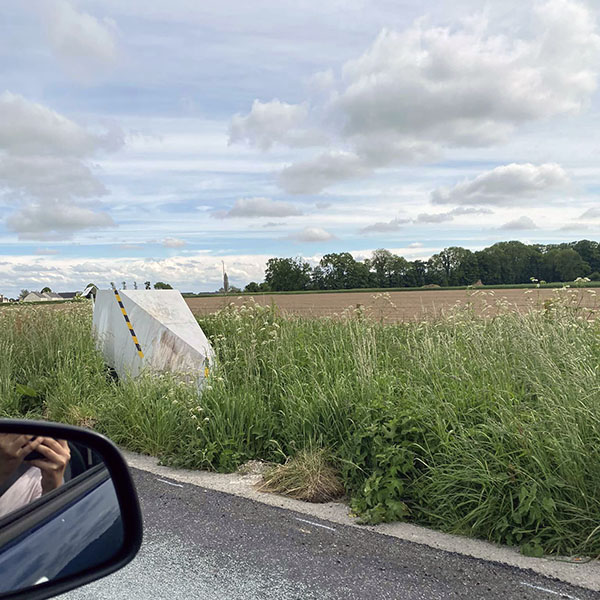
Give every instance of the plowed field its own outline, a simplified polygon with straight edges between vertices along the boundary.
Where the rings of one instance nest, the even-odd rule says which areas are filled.
[[[566,291],[554,289],[502,289],[498,290],[484,289],[481,290],[437,290],[393,291],[385,294],[370,292],[302,294],[278,294],[236,297],[232,295],[227,297],[221,296],[194,298],[186,298],[187,302],[194,314],[205,315],[218,311],[232,302],[240,304],[253,298],[256,303],[263,305],[275,304],[283,313],[315,317],[334,316],[345,310],[354,310],[359,306],[374,317],[390,322],[422,320],[438,316],[444,311],[448,311],[457,305],[471,303],[479,314],[495,314],[498,310],[498,304],[506,303],[516,310],[528,310],[535,307],[543,307],[545,302],[557,298],[564,298],[575,306],[580,306],[592,309],[597,308],[596,289],[573,289]]]

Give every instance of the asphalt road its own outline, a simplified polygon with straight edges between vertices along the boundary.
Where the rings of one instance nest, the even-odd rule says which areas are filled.
[[[433,600],[450,598],[518,600],[599,599],[597,593],[567,585],[523,570],[442,551],[364,530],[309,518],[305,515],[187,484],[167,483],[151,473],[133,469],[141,501],[145,523],[145,540],[140,553],[131,564],[111,576],[62,596],[62,600],[107,600],[266,599],[297,600],[306,599]]]

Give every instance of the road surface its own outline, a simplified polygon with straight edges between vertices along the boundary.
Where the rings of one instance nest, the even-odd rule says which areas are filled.
[[[531,572],[435,549],[364,530],[315,519],[306,515],[191,485],[166,480],[148,472],[132,469],[141,500],[145,523],[145,540],[139,555],[124,569],[102,580],[61,596],[62,600],[223,600],[227,599],[320,600],[432,600],[452,598],[502,600],[590,600],[599,598],[597,593],[548,579]]]

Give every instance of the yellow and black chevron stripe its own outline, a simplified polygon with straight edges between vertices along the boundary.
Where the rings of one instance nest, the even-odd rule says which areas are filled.
[[[136,347],[138,353],[141,358],[144,358],[144,355],[132,325],[125,309],[122,301],[117,289],[113,288],[115,296],[125,320],[127,326],[131,335],[133,341]]]

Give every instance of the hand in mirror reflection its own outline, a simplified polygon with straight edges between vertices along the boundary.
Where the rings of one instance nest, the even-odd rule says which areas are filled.
[[[26,505],[63,484],[65,471],[69,463],[70,457],[70,451],[68,443],[64,440],[58,440],[48,437],[36,437],[27,435],[11,434],[0,434],[0,517],[10,513]]]
[[[39,458],[30,459],[26,456],[23,460],[34,467],[38,467],[41,472],[41,486],[42,494],[46,494],[64,483],[64,476],[65,470],[69,462],[71,455],[68,443],[64,440],[56,440],[45,436],[36,448],[37,452],[41,455]]]

